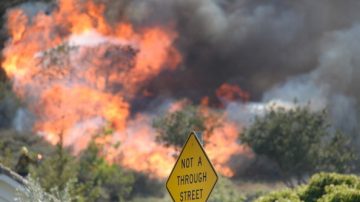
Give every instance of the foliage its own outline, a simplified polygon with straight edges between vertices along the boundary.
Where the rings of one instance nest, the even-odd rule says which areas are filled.
[[[10,168],[14,168],[20,154],[21,147],[27,146],[31,157],[35,160],[38,153],[42,154],[43,160],[36,165],[30,165],[30,176],[38,180],[36,182],[32,181],[30,183],[33,194],[37,194],[30,197],[39,198],[43,197],[40,191],[46,192],[51,194],[61,201],[65,198],[72,198],[73,201],[83,202],[92,201],[123,201],[131,197],[131,193],[134,186],[134,174],[124,169],[118,165],[111,165],[104,160],[100,155],[101,147],[92,142],[88,145],[87,149],[82,152],[78,158],[72,156],[71,151],[60,143],[54,146],[46,142],[40,137],[33,134],[24,134],[11,130],[0,130],[0,163]],[[103,131],[106,133],[111,131]]]
[[[312,176],[308,184],[291,190],[289,189],[284,190],[270,193],[257,199],[255,202],[273,202],[277,201],[282,202],[288,201],[321,202],[356,202],[360,201],[360,177],[353,175],[347,175],[332,173],[319,173]]]
[[[110,165],[107,163],[103,157],[99,156],[99,146],[95,142],[91,142],[86,150],[82,152],[80,159],[80,168],[78,176],[79,182],[83,184],[83,195],[88,197],[86,201],[124,201],[129,198],[133,187],[134,179],[134,175],[130,172],[125,170],[118,165],[114,164]]]
[[[345,173],[350,171],[355,170],[355,162],[357,162],[353,160],[358,160],[356,154],[351,146],[351,142],[349,138],[340,131],[336,131],[333,137],[325,147],[321,155],[321,161],[319,164],[319,169],[323,171],[334,171],[342,173]]]
[[[31,175],[38,179],[39,179],[40,183],[44,189],[48,192],[55,187],[59,190],[63,190],[68,181],[76,177],[78,171],[78,166],[75,161],[75,159],[68,150],[66,150],[62,144],[61,140],[56,146],[55,152],[51,155],[51,158],[45,158],[38,166],[31,169]]]
[[[134,183],[134,174],[125,170],[118,165],[107,163],[104,158],[99,155],[100,147],[93,142],[91,142],[87,148],[87,149],[82,152],[79,159],[77,159],[71,155],[69,150],[63,147],[61,143],[57,144],[55,150],[51,153],[37,166],[33,166],[30,174],[40,182],[35,182],[41,184],[41,190],[54,196],[61,201],[67,201],[63,198],[72,198],[73,201],[85,201],[89,202],[96,201],[124,201],[129,199]],[[30,197],[41,197],[40,190],[38,190],[38,195]],[[34,189],[39,185],[36,184],[32,184]]]
[[[245,197],[239,194],[238,191],[233,183],[228,179],[224,177],[219,177],[219,179],[209,199],[209,202],[234,202],[232,201],[240,202],[245,201]]]
[[[205,130],[205,123],[204,125],[205,118],[199,111],[199,109],[192,105],[187,105],[183,109],[173,112],[166,113],[164,116],[154,120],[153,125],[156,129],[158,133],[157,140],[166,144],[167,147],[171,145],[179,148],[182,147],[186,140],[189,133],[193,130],[201,131]]]
[[[301,191],[300,196],[301,194],[301,199],[305,201],[314,202],[322,196],[327,193],[326,189],[331,185],[344,185],[349,188],[358,187],[359,187],[360,183],[360,181],[358,177],[354,175],[344,175],[332,173],[328,174],[329,173],[320,173],[315,175],[311,178],[309,183],[306,187],[306,188]]]
[[[280,191],[271,193],[267,195],[263,196],[256,200],[256,202],[301,202],[301,201],[298,195],[292,191],[288,189]]]
[[[78,184],[76,179],[75,178],[71,178],[73,179],[68,180],[65,185],[63,189],[60,189],[58,186],[54,187],[51,188],[50,191],[51,196],[55,198],[61,202],[65,202],[78,201],[76,202],[84,201],[84,197],[80,195],[77,193],[78,189]]]
[[[319,111],[313,112],[307,107],[297,107],[294,109],[287,110],[283,108],[272,109],[262,117],[257,117],[253,125],[249,128],[240,136],[240,140],[251,147],[256,154],[266,156],[277,164],[287,185],[293,186],[291,179],[295,177],[298,183],[303,181],[304,176],[312,174],[319,170],[325,170],[343,172],[349,170],[351,162],[355,159],[354,153],[347,145],[348,140],[346,136],[339,132],[334,135],[330,132],[330,126],[327,121],[327,115],[325,111]],[[340,154],[339,152],[345,152]]]
[[[327,187],[326,188],[326,192],[327,194],[322,197],[317,201],[320,202],[337,202],[341,201],[346,202],[351,202],[360,201],[360,190],[348,187],[349,186],[344,185],[334,186],[335,185],[331,185]]]

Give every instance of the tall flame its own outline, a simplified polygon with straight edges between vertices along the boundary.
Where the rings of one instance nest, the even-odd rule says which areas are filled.
[[[7,24],[10,37],[3,52],[4,58],[2,65],[9,77],[13,80],[15,92],[23,99],[27,101],[29,109],[37,117],[33,130],[53,144],[58,143],[61,134],[66,145],[71,145],[78,152],[85,148],[87,144],[95,134],[103,133],[102,129],[109,124],[112,129],[111,135],[99,140],[103,144],[110,145],[104,152],[108,161],[120,163],[124,166],[142,172],[147,172],[156,177],[164,177],[168,175],[174,162],[172,155],[174,151],[155,142],[156,133],[151,126],[152,115],[143,113],[131,116],[131,102],[146,83],[164,70],[172,70],[176,68],[182,59],[180,54],[173,44],[177,36],[176,32],[164,27],[158,26],[136,28],[128,22],[123,22],[110,26],[104,16],[105,7],[88,0],[84,3],[74,0],[59,0],[58,8],[48,15],[43,12],[39,12],[31,18],[20,8],[9,10]],[[240,128],[223,118],[226,123],[214,131],[207,147],[209,154],[215,165],[223,174],[230,176],[234,173],[225,165],[232,155],[244,151],[236,142]],[[120,142],[120,147],[110,146],[115,142]]]

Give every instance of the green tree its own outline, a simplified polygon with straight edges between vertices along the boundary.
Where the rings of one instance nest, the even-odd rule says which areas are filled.
[[[131,172],[126,170],[120,166],[116,164],[111,164],[107,163],[103,157],[99,155],[101,149],[99,144],[98,146],[93,140],[86,149],[82,152],[80,158],[80,171],[78,175],[79,182],[83,184],[82,191],[83,195],[86,196],[86,201],[92,202],[93,201],[123,201],[128,200],[133,187],[134,181],[134,176]]]
[[[204,122],[206,118],[200,113],[198,108],[192,105],[187,105],[183,109],[173,112],[167,113],[163,116],[159,118],[154,120],[153,127],[157,130],[158,134],[157,139],[158,141],[163,143],[167,146],[175,146],[175,148],[181,148],[185,142],[189,133],[193,130],[201,131],[205,131],[205,126]]]
[[[340,131],[336,131],[336,132],[332,138],[328,140],[328,144],[326,144],[324,149],[321,155],[321,161],[319,164],[319,170],[326,171],[330,171],[328,172],[334,171],[342,173],[347,173],[356,169],[356,161],[354,161],[358,159],[351,143],[351,139],[349,138]]]
[[[283,176],[284,182],[289,186],[294,186],[293,179],[297,183],[304,182],[304,176],[312,174],[319,170],[327,168],[337,171],[344,171],[355,157],[351,150],[346,150],[347,137],[341,133],[331,134],[326,111],[311,111],[308,106],[302,107],[298,107],[288,110],[282,108],[272,109],[262,117],[257,117],[255,121],[240,137],[240,141],[251,147],[256,154],[265,156],[276,163]],[[343,154],[336,154],[337,150],[345,153]],[[340,168],[337,163],[342,163]]]
[[[52,188],[56,187],[59,191],[64,190],[67,183],[71,180],[76,179],[78,171],[78,166],[75,158],[70,153],[69,149],[64,147],[62,139],[60,134],[60,140],[55,149],[54,153],[48,156],[37,166],[31,169],[31,175],[36,179],[38,179],[41,185],[45,190],[45,191],[50,192]]]

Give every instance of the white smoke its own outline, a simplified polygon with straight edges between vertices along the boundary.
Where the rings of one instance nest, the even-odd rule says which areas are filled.
[[[330,114],[336,127],[351,133],[355,132],[358,128],[357,111],[358,98],[359,92],[356,90],[360,80],[360,59],[358,56],[360,53],[360,26],[357,24],[348,29],[338,30],[325,34],[321,41],[321,52],[318,59],[318,66],[313,70],[306,74],[297,77],[291,78],[283,84],[275,87],[263,95],[264,101],[275,98],[287,101],[296,100],[300,103],[310,103],[311,108],[318,109],[328,108]]]
[[[34,115],[25,108],[19,108],[16,112],[15,118],[13,120],[13,128],[19,132],[28,132],[32,131],[34,120]]]

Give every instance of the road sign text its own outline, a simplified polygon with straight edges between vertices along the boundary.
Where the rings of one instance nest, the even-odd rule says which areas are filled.
[[[214,169],[206,154],[196,136],[195,133],[191,133],[179,156],[177,161],[170,175],[166,185],[169,191],[172,198],[175,202],[191,201],[192,202],[205,202],[208,198],[213,188],[216,183],[218,178]]]

